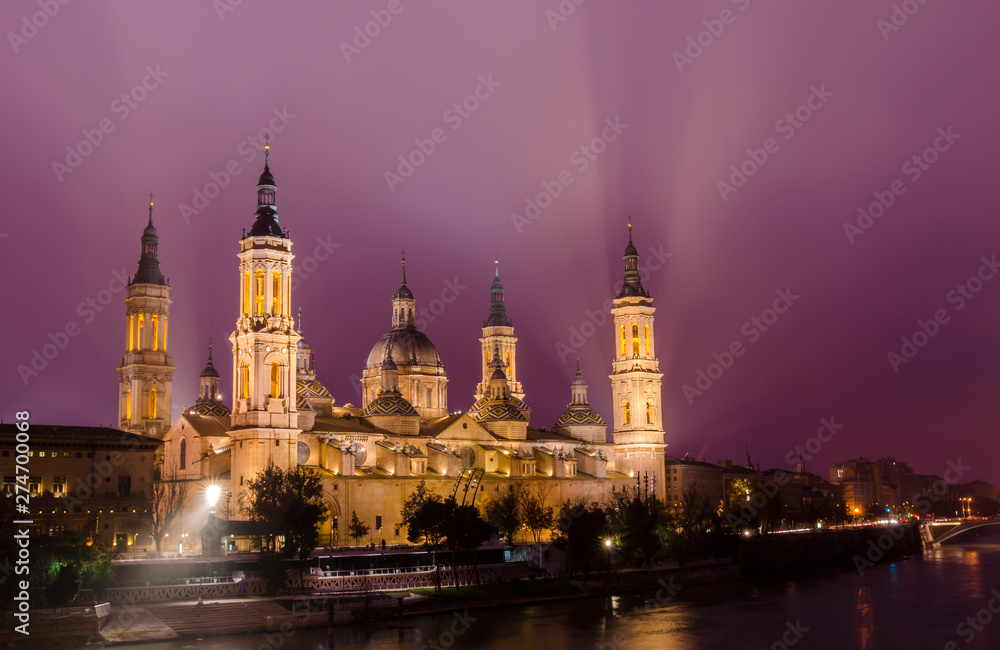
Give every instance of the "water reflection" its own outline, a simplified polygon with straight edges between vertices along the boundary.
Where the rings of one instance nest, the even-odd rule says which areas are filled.
[[[428,649],[449,640],[455,649],[544,650],[709,648],[732,649],[781,647],[783,635],[802,634],[796,648],[876,649],[900,647],[920,648],[943,647],[952,640],[961,648],[1000,649],[1000,614],[968,642],[956,633],[957,626],[986,607],[993,588],[1000,588],[1000,545],[978,544],[930,550],[923,556],[865,570],[863,577],[854,571],[834,572],[794,580],[752,581],[685,587],[667,602],[657,602],[654,592],[467,612],[473,620],[461,634],[454,633],[455,615],[449,614],[404,619],[409,628],[400,632],[384,621],[370,626],[336,627],[331,644],[324,629],[300,630],[280,650]],[[232,637],[119,647],[125,650],[244,650],[271,647],[261,635]]]

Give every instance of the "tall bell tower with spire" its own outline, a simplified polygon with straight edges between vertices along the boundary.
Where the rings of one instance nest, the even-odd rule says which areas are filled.
[[[126,351],[119,368],[119,428],[124,431],[156,437],[161,436],[171,425],[172,372],[175,368],[167,351],[167,329],[170,300],[170,288],[160,269],[158,255],[158,235],[152,221],[153,201],[150,193],[148,222],[141,239],[141,255],[136,275],[129,280],[126,299],[127,337]]]
[[[613,395],[614,420],[615,465],[617,470],[641,481],[649,480],[651,489],[655,480],[657,496],[665,496],[664,469],[665,435],[662,424],[661,374],[655,352],[653,300],[642,285],[638,264],[638,252],[632,241],[632,226],[629,222],[629,241],[624,253],[625,271],[623,283],[613,302],[612,313],[615,333],[615,354],[611,379]]]
[[[245,485],[271,462],[285,469],[295,466],[298,434],[296,400],[297,345],[300,338],[291,315],[292,244],[287,231],[279,226],[276,208],[276,182],[269,168],[269,143],[265,148],[265,165],[257,186],[257,207],[253,225],[240,241],[239,292],[240,310],[235,330],[230,336],[233,354],[232,467],[233,493],[237,495],[246,490]]]
[[[477,400],[487,396],[493,371],[492,365],[495,352],[499,352],[500,358],[503,363],[510,395],[522,401],[524,397],[522,385],[516,380],[516,345],[517,339],[514,335],[514,328],[507,315],[504,299],[504,288],[500,278],[498,260],[495,260],[495,274],[491,287],[491,302],[489,316],[483,325],[483,336],[480,340],[482,347],[482,381],[477,385],[476,394]]]

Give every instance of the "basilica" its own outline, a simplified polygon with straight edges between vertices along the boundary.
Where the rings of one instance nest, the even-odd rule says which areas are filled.
[[[578,364],[565,411],[552,426],[533,426],[529,398],[518,376],[516,331],[507,310],[498,266],[491,283],[489,311],[480,335],[482,378],[476,387],[460,387],[460,395],[474,393],[470,404],[449,405],[446,367],[432,341],[416,327],[416,297],[407,284],[404,257],[400,283],[392,295],[388,331],[375,341],[362,372],[362,406],[340,405],[320,381],[291,296],[293,264],[292,243],[278,219],[276,182],[269,166],[269,147],[265,147],[265,165],[257,186],[257,205],[252,224],[239,241],[239,308],[230,338],[233,375],[232,408],[222,402],[212,346],[200,377],[198,399],[170,423],[173,364],[167,347],[170,289],[160,269],[152,200],[137,273],[129,283],[126,302],[127,344],[119,369],[119,429],[163,440],[160,477],[189,482],[197,488],[182,525],[194,534],[206,521],[207,511],[195,502],[207,485],[218,485],[225,501],[223,518],[240,519],[238,504],[249,483],[269,462],[284,468],[303,466],[321,477],[331,517],[321,527],[321,543],[347,544],[347,524],[354,513],[371,528],[372,541],[405,542],[400,513],[403,500],[423,481],[441,495],[455,494],[482,503],[509,481],[522,481],[538,487],[552,507],[568,499],[599,500],[614,487],[642,482],[663,497],[665,446],[661,407],[661,377],[655,352],[653,301],[640,281],[638,253],[630,238],[624,252],[624,281],[613,302],[615,353],[609,378],[615,407],[610,443],[605,419],[589,407],[586,384]]]

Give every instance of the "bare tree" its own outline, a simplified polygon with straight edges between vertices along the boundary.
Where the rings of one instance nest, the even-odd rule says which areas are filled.
[[[133,523],[133,527],[136,531],[148,533],[154,541],[157,553],[161,551],[162,540],[175,524],[182,513],[187,496],[189,487],[187,482],[177,480],[174,471],[155,476],[148,489],[144,491],[142,502],[143,512],[138,514]]]

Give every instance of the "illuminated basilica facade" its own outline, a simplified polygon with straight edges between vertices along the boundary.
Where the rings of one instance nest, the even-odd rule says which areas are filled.
[[[532,427],[530,401],[519,378],[514,327],[508,315],[498,266],[491,285],[489,313],[481,335],[482,379],[474,389],[471,406],[449,412],[447,374],[437,348],[416,326],[416,298],[407,284],[404,258],[400,284],[391,298],[390,330],[375,341],[362,372],[362,406],[339,405],[317,377],[313,354],[292,311],[292,242],[279,222],[276,200],[277,188],[266,154],[253,224],[239,243],[239,311],[230,341],[233,367],[232,410],[222,402],[211,347],[201,376],[197,401],[164,431],[160,423],[170,412],[171,359],[166,352],[166,327],[169,289],[159,271],[152,217],[143,236],[143,255],[127,301],[128,347],[120,369],[120,426],[164,439],[161,475],[203,486],[220,485],[226,503],[217,509],[221,517],[239,518],[238,504],[248,482],[270,463],[285,468],[301,465],[321,476],[331,516],[321,531],[321,543],[347,544],[347,524],[354,512],[372,528],[372,540],[399,543],[405,541],[400,512],[403,501],[423,479],[437,493],[489,497],[509,480],[536,484],[552,507],[567,499],[599,500],[615,486],[636,485],[636,477],[648,477],[648,486],[664,497],[664,448],[659,367],[655,355],[652,299],[641,284],[631,230],[625,254],[625,279],[612,308],[617,342],[611,377],[615,408],[611,443],[604,418],[591,409],[579,363],[569,389],[570,403],[552,427]],[[205,522],[206,510],[192,507],[185,525],[194,534]]]

